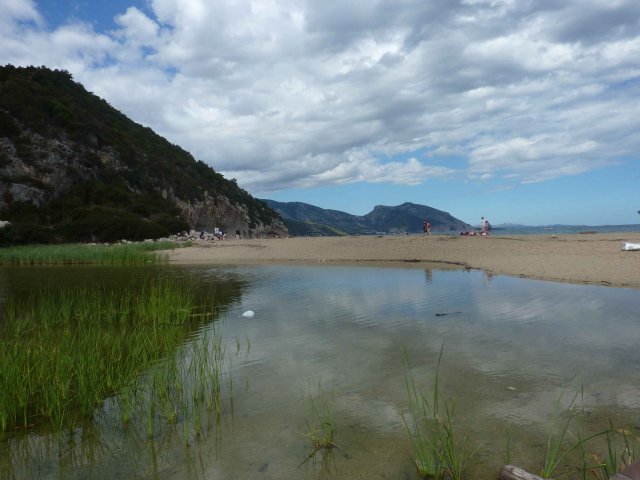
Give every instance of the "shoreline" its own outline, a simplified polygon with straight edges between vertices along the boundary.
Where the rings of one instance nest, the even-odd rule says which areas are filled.
[[[524,235],[493,235],[489,237],[476,237],[436,235],[426,238],[422,235],[384,236],[307,237],[202,241],[197,241],[190,247],[176,249],[169,253],[169,263],[178,265],[287,264],[324,265],[399,266],[405,268],[458,268],[479,269],[493,275],[504,275],[560,282],[634,288],[640,288],[640,251],[621,251],[623,242],[640,243],[640,233],[598,233],[594,234]]]

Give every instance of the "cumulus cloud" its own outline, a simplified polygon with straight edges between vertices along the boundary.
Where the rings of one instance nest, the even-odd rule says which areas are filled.
[[[384,182],[413,185],[438,177],[503,182],[503,188],[587,172],[611,164],[624,155],[637,155],[640,118],[640,4],[635,0],[577,0],[562,2],[518,2],[510,0],[420,0],[340,1],[246,0],[150,0],[144,12],[132,6],[118,15],[114,31],[97,32],[87,24],[73,23],[54,30],[46,29],[34,1],[8,0],[0,6],[1,63],[40,64],[71,70],[75,78],[135,120],[149,126],[252,191],[267,192],[284,188],[360,182]],[[466,166],[447,166],[451,156],[466,159]]]

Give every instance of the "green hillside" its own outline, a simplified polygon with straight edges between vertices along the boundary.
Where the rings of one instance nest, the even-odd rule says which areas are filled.
[[[214,207],[222,202],[247,213],[246,229],[281,221],[278,214],[201,161],[196,161],[189,153],[127,117],[74,81],[68,72],[38,67],[19,68],[6,66],[0,68],[0,219],[11,221],[11,226],[0,230],[0,243],[18,243],[132,239],[154,238],[190,228],[184,206],[209,199]]]

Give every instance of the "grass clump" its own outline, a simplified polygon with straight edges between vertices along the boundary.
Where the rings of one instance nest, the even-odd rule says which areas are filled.
[[[50,265],[83,264],[122,265],[145,264],[159,264],[167,262],[167,256],[153,252],[165,250],[173,250],[179,245],[173,242],[165,241],[164,242],[106,245],[70,244],[56,245],[34,245],[9,247],[0,249],[0,264],[11,265]]]
[[[607,480],[629,465],[640,459],[640,445],[637,438],[633,434],[632,430],[627,430],[623,428],[615,428],[612,420],[609,421],[610,428],[605,432],[606,444],[606,449],[604,452],[587,454],[584,455],[583,479],[591,478],[597,480]]]
[[[455,400],[443,398],[440,389],[439,370],[443,352],[443,344],[438,357],[434,383],[432,388],[418,388],[412,378],[407,373],[406,384],[409,400],[408,412],[402,416],[405,427],[410,439],[411,444],[418,475],[424,479],[441,480],[447,478],[458,480],[462,478],[466,459],[464,451],[466,440],[460,442],[454,430]],[[408,361],[405,356],[405,360],[408,369]]]
[[[318,386],[318,394],[315,396],[309,393],[308,398],[308,413],[305,420],[306,424],[306,433],[302,434],[308,439],[310,446],[310,452],[301,465],[313,460],[314,468],[319,462],[322,472],[329,472],[333,458],[333,449],[337,447],[334,441],[334,415],[327,395],[320,384]],[[322,455],[318,463],[318,455]]]
[[[545,452],[544,464],[540,471],[540,475],[544,478],[550,478],[555,475],[559,467],[570,455],[581,450],[590,440],[607,433],[607,430],[586,436],[579,433],[575,434],[571,432],[570,428],[575,419],[575,415],[573,411],[579,393],[576,393],[569,402],[567,407],[563,410],[560,407],[564,395],[560,395],[556,404],[555,412],[548,427]],[[565,476],[569,473],[567,473],[560,476]]]
[[[131,386],[147,368],[159,363],[187,340],[191,331],[207,319],[201,312],[214,310],[206,308],[193,285],[173,279],[148,280],[140,289],[117,289],[95,288],[48,290],[22,298],[9,298],[2,313],[3,328],[0,337],[0,434],[15,427],[27,427],[41,419],[47,420],[57,429],[72,425],[80,417],[90,417],[105,398],[120,392],[141,390]]]

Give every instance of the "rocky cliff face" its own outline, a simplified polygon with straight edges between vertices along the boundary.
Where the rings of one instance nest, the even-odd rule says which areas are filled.
[[[124,174],[129,173],[131,169],[122,161],[117,151],[110,147],[104,147],[100,149],[88,148],[69,139],[47,139],[37,134],[24,131],[21,138],[20,153],[14,143],[7,138],[0,138],[0,210],[8,208],[17,202],[29,203],[39,207],[63,195],[77,182],[97,178],[105,171]],[[216,227],[230,231],[240,227],[243,237],[286,236],[288,232],[282,220],[276,218],[268,225],[251,219],[247,205],[241,204],[233,204],[226,196],[205,191],[201,198],[193,200],[181,198],[175,194],[171,185],[158,179],[151,179],[162,196],[175,204],[190,227],[198,231],[204,230],[213,232]]]
[[[192,201],[185,201],[173,196],[173,199],[191,227],[198,231],[214,232],[215,228],[221,228],[230,233],[239,228],[243,238],[250,237],[258,237],[275,236],[282,237],[288,235],[287,229],[282,220],[276,219],[266,226],[260,222],[252,223],[246,205],[233,205],[226,196],[219,195],[213,196],[206,192],[202,200]],[[162,191],[164,197],[171,196],[166,189]]]
[[[45,138],[40,135],[25,131],[20,138],[21,142],[17,145],[8,138],[0,138],[0,209],[7,208],[12,202],[24,202],[39,206],[68,190],[76,181],[95,177],[94,166],[89,164],[86,160],[88,152],[73,142]],[[109,158],[108,152],[99,152],[101,158]],[[91,154],[97,155],[98,151]]]

